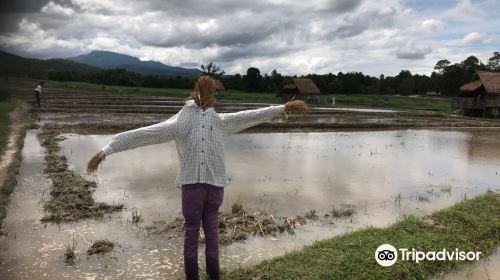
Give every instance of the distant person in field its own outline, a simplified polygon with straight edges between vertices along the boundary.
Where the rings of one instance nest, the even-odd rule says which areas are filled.
[[[198,262],[198,245],[200,225],[204,228],[206,245],[205,253],[206,257],[206,269],[210,279],[219,279],[219,232],[218,211],[223,201],[224,189],[228,182],[225,171],[224,146],[224,141],[227,136],[267,121],[286,112],[298,112],[307,110],[307,104],[302,101],[290,101],[283,105],[279,105],[258,109],[242,111],[234,113],[218,113],[214,110],[216,86],[214,80],[208,76],[202,76],[196,82],[192,94],[183,107],[177,114],[163,122],[149,126],[117,134],[88,163],[87,168],[88,173],[94,173],[102,161],[111,154],[147,145],[162,143],[174,140],[177,148],[180,167],[176,180],[176,184],[182,191],[182,213],[184,217],[184,266],[187,279],[199,279]]]
[[[43,92],[43,88],[45,85],[46,84],[42,81],[35,87],[34,91],[35,97],[35,101],[37,104],[39,109],[40,107],[41,109],[41,95]]]

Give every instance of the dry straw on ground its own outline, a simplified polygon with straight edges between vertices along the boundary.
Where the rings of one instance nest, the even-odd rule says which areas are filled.
[[[98,218],[107,213],[121,210],[124,205],[111,205],[104,203],[99,203],[94,200],[92,194],[97,186],[95,182],[87,180],[73,171],[69,170],[66,157],[60,154],[60,148],[59,144],[64,138],[59,135],[59,131],[44,126],[38,136],[42,145],[45,149],[45,166],[44,173],[48,175],[52,182],[52,187],[50,192],[51,196],[50,200],[44,203],[44,208],[48,213],[42,218],[42,222],[71,222],[89,218]]]
[[[100,240],[96,241],[91,245],[87,251],[87,255],[102,254],[107,253],[113,249],[115,245],[111,242],[107,240]]]
[[[240,207],[233,207],[231,212],[223,212],[219,213],[219,242],[223,245],[228,245],[234,242],[243,241],[252,236],[275,236],[286,231],[290,234],[295,234],[295,229],[297,225],[302,225],[307,222],[303,217],[299,216],[295,218],[289,217],[276,217],[261,211],[249,213]],[[183,232],[184,228],[184,222],[183,218],[178,218],[170,222],[160,221],[154,222],[151,226],[146,226],[146,230],[151,233],[163,233],[172,231],[177,232]],[[200,242],[204,242],[204,238],[200,238]]]

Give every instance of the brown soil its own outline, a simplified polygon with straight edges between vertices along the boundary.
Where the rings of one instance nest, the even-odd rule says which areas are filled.
[[[12,162],[18,149],[18,142],[23,140],[19,137],[28,122],[27,113],[29,108],[26,104],[22,104],[12,112],[11,112],[9,117],[11,121],[11,124],[9,128],[10,131],[7,144],[1,158],[0,163],[0,186],[2,186],[7,176],[7,172],[8,168]]]
[[[0,235],[2,235],[2,227],[3,221],[6,215],[7,207],[9,200],[9,194],[13,191],[14,187],[17,183],[17,174],[18,174],[21,161],[20,152],[23,146],[26,128],[30,123],[29,105],[23,103],[12,112],[11,112],[9,117],[11,121],[9,137],[8,138],[8,142],[0,159],[0,186],[1,190],[0,195]]]
[[[88,218],[96,218],[101,217],[106,213],[122,210],[123,205],[111,205],[104,203],[98,203],[93,199],[92,194],[97,186],[95,182],[89,181],[72,171],[68,169],[67,159],[59,153],[60,149],[59,142],[64,139],[57,129],[44,126],[38,136],[42,145],[45,149],[45,167],[44,172],[52,181],[51,198],[43,205],[47,213],[42,219],[42,222],[72,222]]]
[[[114,243],[111,242],[107,240],[101,240],[94,242],[89,248],[86,253],[89,255],[100,254],[104,254],[111,251],[114,247]]]

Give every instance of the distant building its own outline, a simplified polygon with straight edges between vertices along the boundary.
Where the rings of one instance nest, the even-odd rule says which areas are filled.
[[[424,94],[426,96],[440,96],[441,94],[441,92],[437,91],[429,91]]]
[[[292,79],[291,83],[284,86],[282,90],[277,94],[278,97],[282,97],[283,103],[291,100],[303,100],[311,104],[326,104],[327,95],[321,93],[319,89],[314,82],[310,79]]]
[[[465,115],[476,116],[491,116],[496,117],[500,115],[500,73],[496,72],[477,71],[470,82],[460,87],[460,92],[457,97],[452,100],[452,108],[454,112],[461,113]]]

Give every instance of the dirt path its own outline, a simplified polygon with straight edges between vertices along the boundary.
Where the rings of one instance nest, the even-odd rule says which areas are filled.
[[[13,161],[15,157],[15,155],[19,148],[18,142],[23,140],[18,138],[21,132],[22,132],[25,125],[27,124],[29,107],[25,103],[19,106],[12,112],[10,114],[11,123],[9,129],[9,133],[8,142],[0,161],[0,186],[2,186],[6,180],[9,167]]]
[[[6,215],[6,211],[9,200],[9,195],[15,184],[15,179],[11,178],[16,176],[17,170],[12,174],[10,169],[13,164],[17,164],[16,157],[17,152],[23,147],[20,142],[24,139],[20,137],[29,123],[30,109],[28,105],[23,103],[15,109],[9,116],[10,120],[8,141],[0,161],[0,236],[3,232],[2,230],[3,220]],[[19,167],[15,165],[16,170]]]

